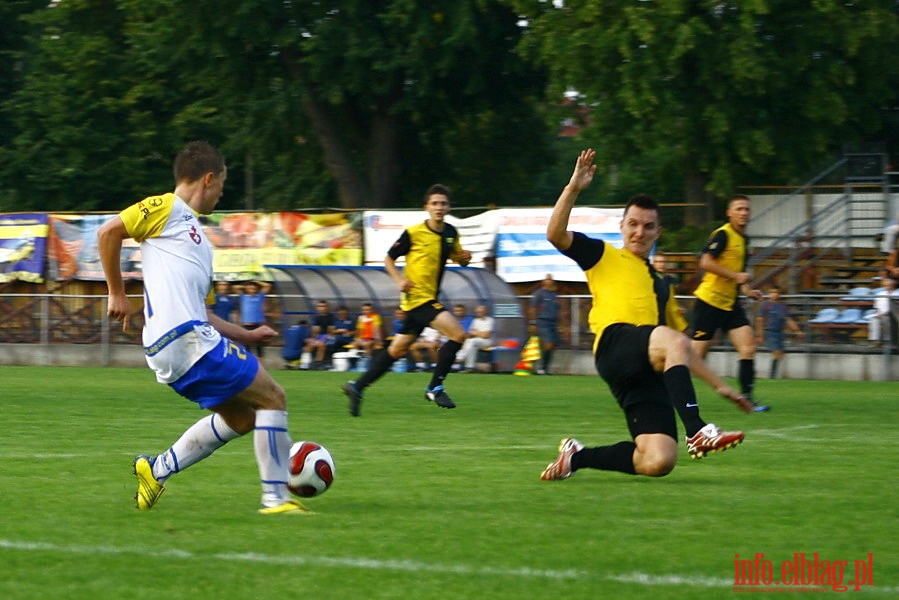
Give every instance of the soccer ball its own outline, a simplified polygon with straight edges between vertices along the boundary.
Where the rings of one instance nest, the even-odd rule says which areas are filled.
[[[301,441],[293,444],[290,451],[288,488],[290,492],[300,497],[307,498],[320,495],[329,489],[333,482],[335,471],[334,461],[328,450],[319,444],[308,441]]]

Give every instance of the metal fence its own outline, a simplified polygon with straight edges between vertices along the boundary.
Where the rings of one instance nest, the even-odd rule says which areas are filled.
[[[106,295],[46,294],[0,294],[0,344],[140,344],[140,335],[143,324],[142,297],[133,296],[129,331],[123,331],[121,324],[106,318]],[[790,306],[791,314],[805,333],[803,338],[788,338],[788,351],[829,352],[872,352],[885,346],[882,340],[868,343],[868,321],[865,317],[873,305],[873,294],[857,297],[844,290],[839,293],[786,295],[782,299]],[[561,340],[560,349],[590,350],[594,338],[588,326],[588,316],[592,304],[590,295],[560,295],[561,306],[559,327]],[[852,308],[858,317],[853,321],[818,323],[815,319],[827,307],[843,315]],[[284,326],[280,313],[278,296],[269,295],[269,323],[277,329]],[[692,296],[679,296],[678,299],[689,321],[694,300]],[[754,325],[761,302],[746,302],[747,313]],[[518,296],[523,316],[531,314],[531,296]],[[895,317],[891,326],[888,321],[882,331],[895,333]],[[716,345],[728,345],[727,340],[717,340]]]

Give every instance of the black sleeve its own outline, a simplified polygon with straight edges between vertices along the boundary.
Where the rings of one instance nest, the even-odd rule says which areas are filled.
[[[599,261],[603,254],[605,246],[605,241],[591,238],[580,232],[573,232],[573,238],[571,246],[566,250],[561,253],[574,260],[582,270],[586,271],[591,268]]]
[[[404,230],[400,236],[387,252],[388,256],[395,260],[398,258],[407,254],[411,245],[411,239],[409,235],[408,230]]]
[[[702,250],[700,254],[708,254],[717,259],[727,247],[727,235],[724,230],[719,230],[712,236],[711,236]]]

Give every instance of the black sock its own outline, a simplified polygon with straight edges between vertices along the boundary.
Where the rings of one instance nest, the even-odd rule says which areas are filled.
[[[443,384],[444,380],[454,364],[457,352],[461,348],[461,344],[453,340],[448,340],[442,345],[438,351],[438,359],[434,369],[432,379],[429,385],[429,389],[433,389],[438,386]]]
[[[364,374],[355,382],[356,389],[360,392],[378,379],[391,368],[396,359],[393,358],[385,348],[377,352],[371,357],[368,368]]]
[[[700,417],[698,404],[689,369],[686,365],[678,365],[668,369],[663,375],[665,386],[668,391],[671,400],[685,428],[687,437],[691,437],[707,424]]]
[[[633,455],[637,445],[631,441],[623,441],[611,446],[586,448],[574,454],[571,459],[571,465],[572,471],[582,468],[591,468],[612,471],[616,471],[629,474],[636,474],[633,462]]]
[[[548,373],[550,368],[550,364],[552,359],[553,353],[553,349],[543,351],[543,367],[544,371]]]
[[[738,363],[738,375],[742,393],[751,397],[753,392],[755,376],[754,361],[753,359],[740,359]]]
[[[779,360],[775,359],[771,361],[770,378],[774,380],[777,376],[778,366]]]

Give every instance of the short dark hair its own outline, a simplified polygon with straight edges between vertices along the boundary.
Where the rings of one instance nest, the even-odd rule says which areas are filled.
[[[425,192],[423,200],[423,204],[426,204],[431,196],[437,194],[446,196],[451,203],[451,189],[444,185],[439,183],[435,183],[428,187]]]
[[[658,202],[650,196],[646,194],[638,194],[631,197],[625,205],[624,214],[626,215],[631,206],[635,206],[642,209],[655,211],[659,216],[660,221],[660,211]]]
[[[200,179],[208,173],[219,175],[225,171],[225,158],[216,148],[206,141],[199,140],[188,143],[178,154],[174,160],[173,167],[173,173],[176,184],[182,181],[192,182]]]
[[[752,201],[751,200],[747,195],[743,194],[735,194],[730,197],[728,203],[728,207],[733,201],[740,200],[744,200],[748,202]]]

